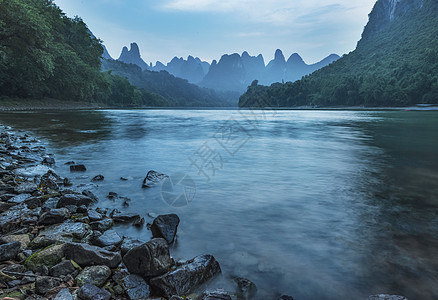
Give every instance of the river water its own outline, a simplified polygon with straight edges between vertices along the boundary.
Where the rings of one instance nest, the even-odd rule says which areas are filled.
[[[377,293],[403,294],[410,299],[438,299],[438,113],[422,111],[292,111],[186,110],[87,110],[0,113],[0,122],[30,132],[47,144],[57,161],[56,172],[93,191],[101,198],[99,206],[140,213],[150,223],[154,214],[177,213],[181,219],[177,241],[171,252],[175,258],[191,258],[200,254],[213,254],[220,262],[225,278],[213,284],[232,288],[228,276],[243,276],[255,282],[258,288],[258,299],[273,299],[281,294],[290,294],[296,299],[362,299]],[[165,185],[142,190],[141,183],[148,170],[155,170],[172,176]],[[146,227],[140,230],[129,226],[115,227],[119,233],[147,241],[152,236]],[[71,160],[86,164],[88,171],[83,174],[71,173],[64,163]],[[130,198],[129,207],[123,207],[121,200],[112,201],[104,197],[111,191]],[[90,178],[98,174],[105,175],[105,180],[97,185],[90,184]]]

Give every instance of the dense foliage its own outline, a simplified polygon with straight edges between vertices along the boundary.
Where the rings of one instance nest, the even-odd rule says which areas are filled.
[[[419,103],[438,103],[438,32],[437,3],[433,0],[424,0],[423,8],[412,10],[389,24],[374,34],[362,39],[358,44],[357,49],[327,67],[317,71],[293,83],[274,84],[269,87],[258,85],[256,81],[250,86],[245,94],[240,97],[239,106],[280,106],[284,107],[305,106],[353,106],[357,105],[374,106],[401,106]]]

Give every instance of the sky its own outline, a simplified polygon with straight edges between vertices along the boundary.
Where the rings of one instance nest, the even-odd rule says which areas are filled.
[[[187,58],[188,54],[206,61],[219,60],[223,54],[241,53],[246,50],[251,55],[263,54],[266,65],[273,57],[276,49],[281,49],[287,59],[292,53],[298,52],[307,63],[314,63],[333,53],[341,55],[348,53],[354,49],[366,24],[375,0],[54,0],[56,4],[70,17],[79,16],[85,21],[93,34],[102,40],[113,58],[118,58],[123,47],[135,42],[139,45],[142,57],[147,63],[160,61],[166,64],[175,56]]]

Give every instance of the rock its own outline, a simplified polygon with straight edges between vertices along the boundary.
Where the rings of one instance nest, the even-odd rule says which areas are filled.
[[[144,279],[139,276],[132,274],[127,276],[122,280],[123,289],[124,288],[125,289],[129,299],[133,300],[136,299],[146,299],[149,297],[150,293],[150,288],[148,284],[146,283]]]
[[[107,266],[89,266],[84,269],[76,278],[76,284],[80,287],[87,283],[92,284],[99,287],[102,287],[109,278],[111,275],[111,271],[109,267]]]
[[[64,165],[75,165],[75,162],[74,161],[71,161],[64,163]]]
[[[104,180],[104,176],[102,175],[97,175],[95,176],[90,180],[94,182],[97,181],[102,181]]]
[[[45,294],[52,289],[59,286],[62,283],[61,279],[57,278],[44,276],[41,276],[36,278],[35,285],[35,292],[38,294],[43,295]]]
[[[111,298],[111,294],[108,291],[101,289],[94,285],[90,284],[84,284],[78,291],[78,295],[80,299],[87,300],[108,300]]]
[[[81,206],[82,205],[88,206],[94,202],[95,202],[93,199],[84,195],[78,194],[66,194],[61,197],[57,205],[57,208],[60,208],[65,207],[69,205]]]
[[[31,194],[38,191],[37,185],[35,183],[31,182],[25,182],[18,185],[14,188],[14,191],[18,194],[27,193]]]
[[[6,212],[7,211],[12,207],[18,204],[14,203],[10,203],[4,202],[0,202],[0,213]]]
[[[397,295],[380,294],[378,295],[373,295],[368,297],[368,300],[409,300],[406,297]]]
[[[95,194],[88,190],[83,190],[82,192],[82,196],[83,195],[90,198],[94,200],[94,202],[97,202],[98,200],[97,196],[93,195]]]
[[[42,203],[40,197],[33,197],[26,199],[24,202],[27,207],[27,208],[31,209],[35,209],[41,207]]]
[[[62,243],[71,242],[79,242],[83,240],[90,231],[90,226],[86,224],[82,223],[74,223],[66,222],[56,225],[52,225],[41,231],[37,237],[33,240],[31,244],[33,248],[42,248],[55,243],[64,242]]]
[[[42,205],[42,211],[44,211],[44,212],[57,207],[57,203],[59,202],[59,198],[58,197],[54,197],[49,199]]]
[[[169,214],[165,215],[160,215],[154,219],[153,223],[150,229],[151,229],[154,238],[163,238],[170,244],[172,244],[176,235],[178,225],[180,221],[179,217],[175,214]]]
[[[63,288],[65,289],[60,290],[54,299],[55,300],[73,300],[73,298],[70,292],[67,288]]]
[[[90,223],[90,225],[93,230],[97,230],[101,232],[104,232],[113,227],[114,223],[115,222],[111,219],[103,219],[103,220]]]
[[[39,225],[49,225],[61,223],[65,220],[71,217],[70,211],[66,208],[59,208],[57,209],[52,209],[42,214],[39,219],[38,222]]]
[[[80,164],[71,164],[70,167],[70,171],[73,172],[82,172],[87,170],[85,166],[86,165]]]
[[[103,219],[103,216],[95,210],[90,209],[89,211],[88,209],[87,215],[88,213],[88,217],[90,221],[90,222],[99,221]]]
[[[43,191],[47,193],[59,191],[59,187],[57,183],[57,182],[62,180],[61,179],[57,174],[50,170],[42,176],[39,185],[38,183],[38,188]]]
[[[66,178],[63,179],[63,184],[65,187],[69,187],[73,185],[73,184],[70,180],[70,179],[66,177]]]
[[[49,270],[49,274],[52,276],[57,277],[65,276],[71,274],[76,270],[71,261],[67,260],[62,260],[61,262],[55,265]]]
[[[150,171],[149,171],[144,179],[142,186],[143,188],[147,188],[157,185],[170,176],[154,171],[152,170]]]
[[[123,257],[127,252],[133,248],[141,245],[145,243],[146,242],[142,241],[128,237],[125,237],[121,245],[121,252]]]
[[[22,228],[22,225],[36,223],[40,211],[39,209],[33,210],[30,209],[23,203],[13,207],[0,215],[0,231],[5,234],[17,229]]]
[[[168,299],[173,295],[184,296],[189,294],[200,285],[206,282],[221,272],[219,264],[212,255],[201,255],[190,260],[185,264],[179,266],[175,269],[170,271],[163,275],[151,279],[150,282],[151,286],[162,292]]]
[[[151,277],[164,274],[173,265],[173,261],[170,256],[168,244],[164,239],[158,238],[159,239],[154,239],[144,244],[133,248],[127,252],[123,259],[125,265],[130,273],[146,277]]]
[[[112,219],[113,219],[115,223],[137,223],[141,222],[141,218],[140,215],[132,213],[122,212],[115,210],[113,210],[110,215]]]
[[[0,262],[3,261],[14,259],[17,256],[21,249],[21,245],[20,242],[16,241],[15,242],[5,243],[7,244],[0,245]]]
[[[257,292],[257,288],[255,284],[246,278],[236,277],[232,279],[234,280],[234,281],[237,285],[237,299],[240,300],[249,300],[254,298]]]
[[[22,234],[18,235],[12,235],[4,236],[1,238],[0,239],[0,244],[4,244],[14,242],[19,242],[21,250],[26,249],[30,242],[30,239],[28,234]]]
[[[276,300],[294,300],[293,297],[287,295],[283,295],[281,296]]]
[[[217,289],[217,290],[209,292],[209,291],[204,292],[200,300],[232,300],[232,299],[229,294],[225,291],[221,289]]]
[[[112,269],[118,266],[122,260],[120,254],[116,252],[112,252],[108,251],[96,246],[92,246],[87,244],[81,243],[68,243],[65,248],[64,254],[67,259],[71,259],[81,266],[83,267],[95,265],[105,265]]]
[[[55,159],[52,157],[44,157],[44,160],[43,158],[42,164],[50,167],[55,165]]]
[[[38,272],[42,266],[47,266],[45,267],[50,268],[60,263],[64,255],[64,245],[54,245],[44,249],[33,254],[26,259],[25,264],[26,268],[35,272]]]
[[[113,245],[117,246],[121,244],[123,240],[117,232],[113,230],[109,230],[104,232],[101,236],[94,241],[94,244],[100,247],[102,247],[113,246]]]
[[[32,195],[30,194],[20,194],[18,195],[17,195],[9,199],[8,202],[13,203],[19,204],[32,197]]]
[[[129,180],[128,179],[124,177],[120,177],[120,180],[125,181]]]

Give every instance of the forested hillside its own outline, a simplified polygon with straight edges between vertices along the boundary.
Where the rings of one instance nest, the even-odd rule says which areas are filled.
[[[377,106],[401,106],[419,103],[438,103],[438,12],[436,0],[404,0],[398,1],[378,0],[370,16],[370,20],[355,51],[343,57],[334,63],[294,83],[274,84],[269,87],[261,86],[254,82],[240,99],[239,106],[263,106],[267,105],[287,107],[302,106],[335,106],[342,105],[350,106],[354,105]]]

